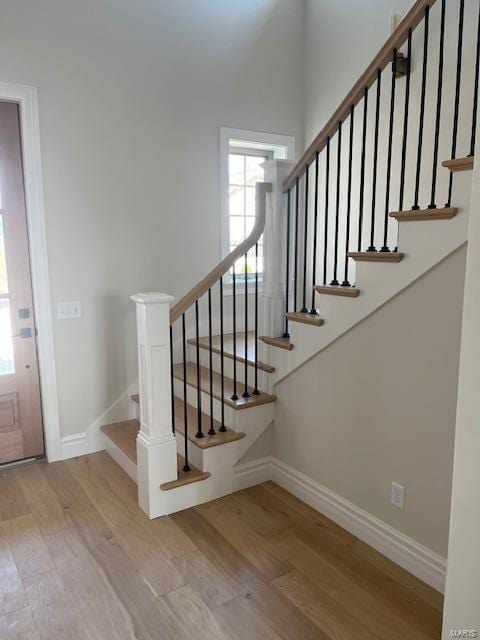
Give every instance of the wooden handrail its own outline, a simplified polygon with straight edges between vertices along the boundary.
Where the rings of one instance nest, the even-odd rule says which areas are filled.
[[[265,227],[266,211],[266,194],[272,191],[272,184],[259,182],[256,185],[256,215],[254,227],[248,237],[215,267],[204,278],[173,306],[170,312],[170,323],[172,324],[179,318],[227,272],[236,261],[247,253],[257,242],[261,236]]]
[[[426,6],[433,6],[437,0],[417,0],[407,14],[363,73],[324,127],[316,137],[292,170],[283,185],[284,192],[288,191],[305,171],[305,167],[310,165],[314,160],[317,152],[321,152],[326,145],[328,138],[332,137],[337,131],[339,122],[343,122],[349,115],[351,106],[360,102],[364,95],[365,87],[369,87],[375,82],[378,69],[382,70],[392,61],[393,51],[400,48],[407,40],[409,30],[415,28],[424,18]]]

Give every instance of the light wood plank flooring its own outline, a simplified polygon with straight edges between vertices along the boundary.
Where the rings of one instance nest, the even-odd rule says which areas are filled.
[[[5,640],[137,640],[257,640],[423,640],[440,638],[442,599],[440,595],[274,484],[267,483],[169,517],[149,521],[137,507],[135,483],[104,452],[50,465],[41,461],[0,471],[0,639]]]

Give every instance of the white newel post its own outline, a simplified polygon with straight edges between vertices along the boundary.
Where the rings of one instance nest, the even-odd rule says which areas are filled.
[[[136,304],[139,375],[140,415],[140,428],[137,438],[137,474],[139,505],[149,518],[163,516],[160,484],[177,479],[177,454],[175,437],[172,431],[171,397],[170,350],[170,304],[174,298],[169,295],[158,293],[140,293],[130,297]]]
[[[264,238],[264,273],[262,291],[262,320],[261,335],[276,337],[283,335],[285,303],[284,297],[286,269],[286,223],[287,219],[286,198],[283,192],[283,184],[295,163],[284,160],[269,160],[264,163],[264,181],[272,184],[272,189],[267,210]]]

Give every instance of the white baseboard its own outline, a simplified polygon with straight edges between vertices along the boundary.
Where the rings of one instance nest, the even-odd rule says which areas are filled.
[[[134,381],[128,388],[111,406],[88,427],[86,431],[67,436],[61,438],[60,445],[60,459],[64,460],[75,457],[90,454],[105,449],[104,435],[99,428],[103,425],[123,420],[127,420],[135,417],[136,408],[130,397],[138,388],[138,381]]]
[[[94,449],[88,439],[87,432],[81,432],[68,436],[62,437],[60,443],[60,459],[64,460],[94,452],[100,449]]]
[[[237,465],[234,471],[235,487],[236,491],[268,481],[272,479],[272,466],[274,459],[272,456],[268,456],[253,461]]]
[[[444,592],[446,569],[446,560],[408,536],[399,531],[288,465],[273,457],[268,457],[237,466],[235,473],[237,491],[270,479],[336,523],[385,556],[440,592]]]

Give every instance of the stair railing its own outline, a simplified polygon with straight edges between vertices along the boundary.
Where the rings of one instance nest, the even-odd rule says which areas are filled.
[[[405,210],[405,202],[409,201],[419,220],[427,212],[447,217],[452,211],[453,176],[440,168],[442,160],[455,159],[461,147],[464,156],[473,156],[475,146],[480,40],[480,14],[474,6],[474,19],[466,20],[465,0],[417,0],[287,177],[283,186],[286,204],[286,262],[285,313],[302,313],[317,317],[316,296],[317,290],[336,288],[348,289],[354,285],[355,273],[350,258],[365,259],[364,254],[395,254],[398,246],[398,223],[393,219]],[[289,319],[285,316],[283,337],[289,338]]]
[[[181,499],[171,498],[172,492],[166,489],[176,482],[181,483],[192,469],[189,453],[189,428],[191,437],[201,438],[215,435],[216,431],[225,432],[225,402],[224,337],[230,321],[233,330],[234,356],[244,349],[243,357],[233,358],[234,380],[229,403],[240,404],[247,402],[249,397],[258,395],[258,359],[259,291],[258,242],[265,228],[267,203],[267,194],[272,191],[272,184],[265,182],[256,184],[256,216],[254,226],[249,236],[225,258],[187,294],[172,307],[173,297],[162,293],[140,293],[131,297],[136,304],[139,381],[140,427],[137,436],[137,465],[123,461],[137,481],[139,505],[150,519],[178,510]],[[207,366],[202,368],[200,358],[201,311],[206,311],[207,352]],[[219,323],[220,347],[220,374],[213,371],[213,341],[214,321]],[[254,373],[249,376],[248,367],[248,329],[254,330]],[[187,322],[187,313],[194,329],[194,362],[189,362],[187,334],[190,328]],[[181,468],[178,463],[176,428],[180,423],[183,430],[184,444]],[[237,345],[238,331],[241,322],[237,315],[237,297],[243,298],[243,343]],[[227,304],[225,287],[230,285],[225,277],[231,270],[232,304]],[[249,269],[253,284],[253,321],[249,310]],[[206,395],[208,399],[208,424],[203,424],[202,399]],[[214,419],[214,398],[220,401],[219,420]],[[197,408],[196,424],[188,425],[193,416],[192,406]],[[241,272],[243,266],[244,276],[240,283],[243,291],[237,293]],[[245,360],[243,372],[238,371],[238,360]],[[230,319],[224,317],[230,305],[233,315]],[[181,340],[175,339],[179,331]],[[202,379],[202,370],[207,372]]]
[[[272,191],[272,184],[259,181],[256,185],[256,215],[254,227],[248,237],[227,256],[171,308],[170,315],[172,430],[176,429],[176,411],[182,411],[181,419],[184,439],[183,471],[188,473],[191,468],[189,457],[189,416],[188,405],[195,405],[197,410],[195,430],[195,438],[204,438],[207,429],[207,435],[212,436],[218,431],[227,432],[225,421],[225,395],[229,395],[233,403],[243,403],[251,396],[259,395],[258,382],[259,273],[259,251],[258,242],[264,231],[266,218],[267,194]],[[225,364],[224,341],[227,329],[225,316],[227,303],[225,287],[231,285],[231,337],[233,344],[233,387],[230,391],[225,388]],[[206,296],[203,306],[208,336],[206,367],[201,365],[201,300]],[[190,311],[193,321],[195,363],[188,362],[187,315]],[[213,338],[214,324],[217,320],[220,344],[216,351],[220,359],[220,373],[215,373],[213,365]],[[254,372],[249,378],[249,331],[253,331],[254,349]],[[174,365],[174,345],[179,342],[180,363]],[[206,395],[208,399],[208,415],[202,413],[202,401]],[[217,421],[214,416],[214,399],[221,403]],[[243,305],[243,317],[239,319],[238,300],[241,296]],[[253,294],[253,322],[249,311],[249,299]],[[180,339],[176,340],[175,323],[180,323]],[[239,360],[243,360],[243,370],[239,370]],[[230,273],[229,281],[224,277]],[[177,398],[184,398],[180,403]]]

